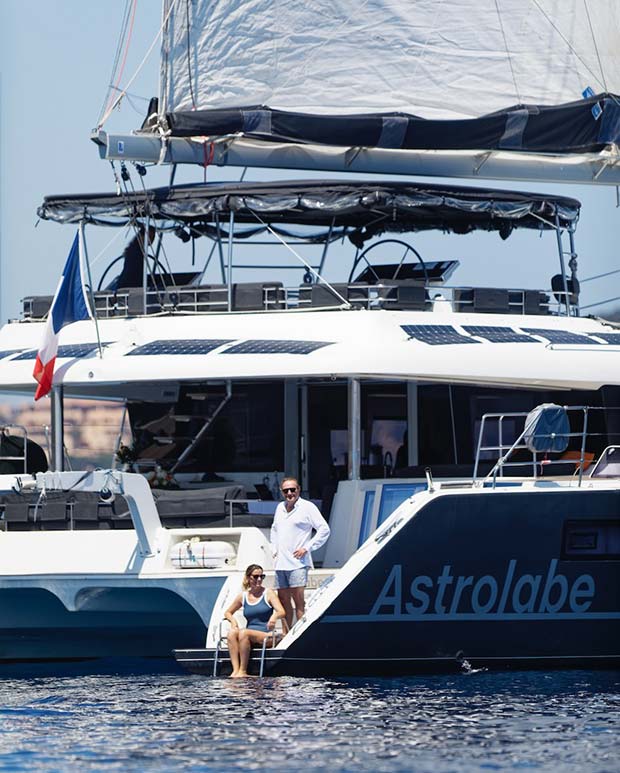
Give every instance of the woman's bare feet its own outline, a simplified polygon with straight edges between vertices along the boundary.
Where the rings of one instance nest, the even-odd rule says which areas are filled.
[[[237,671],[239,672],[234,672],[231,674],[231,678],[242,678],[247,677],[249,676],[247,672],[243,671]]]

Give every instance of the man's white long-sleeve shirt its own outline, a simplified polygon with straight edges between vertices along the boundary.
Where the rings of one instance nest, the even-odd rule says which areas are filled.
[[[286,510],[285,502],[280,502],[276,509],[272,525],[270,538],[276,570],[292,570],[304,567],[313,567],[311,552],[318,549],[325,544],[330,534],[330,528],[318,509],[311,501],[299,498],[290,512]],[[299,548],[305,548],[307,551],[301,559],[295,558],[292,553]],[[317,533],[312,537],[313,529]]]

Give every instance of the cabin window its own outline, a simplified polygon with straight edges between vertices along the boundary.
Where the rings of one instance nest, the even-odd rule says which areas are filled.
[[[426,483],[418,484],[383,484],[381,492],[381,496],[377,521],[377,527],[381,525],[394,511],[399,506],[410,497],[418,491],[426,489]]]
[[[341,383],[309,384],[308,391],[308,419],[307,458],[309,494],[311,498],[323,499],[324,489],[340,479],[346,478],[348,458],[347,433],[347,387]]]
[[[620,559],[620,520],[573,520],[565,522],[564,527],[562,545],[562,558],[568,560],[601,560]]]
[[[478,387],[447,385],[419,385],[418,392],[419,435],[418,439],[420,474],[424,466],[430,466],[435,474],[450,474],[471,475],[476,454],[479,433],[483,414],[526,413],[541,403],[549,402],[572,405],[601,405],[601,393],[580,391],[560,392],[533,390],[498,389]],[[606,427],[603,412],[591,412],[588,422],[588,431],[591,435],[590,445],[585,449],[592,452],[605,445],[610,429]],[[502,444],[509,447],[519,435],[523,427],[523,419],[512,419],[508,417],[503,421]],[[486,424],[483,445],[497,445],[500,440],[496,422]],[[486,468],[498,458],[499,453],[488,451],[482,453],[480,459],[487,464]],[[571,418],[571,432],[580,432],[582,424],[580,416],[575,413]],[[574,438],[570,447],[579,448],[580,438]],[[516,461],[521,457],[518,451],[512,460]],[[532,459],[528,453],[527,460]]]
[[[365,495],[361,524],[358,542],[358,548],[366,541],[370,533],[372,513],[374,508],[375,494],[375,490],[368,490]]]
[[[263,472],[284,469],[284,417],[283,384],[272,383],[234,384],[231,398],[186,457],[178,471],[211,473],[233,471]],[[139,467],[147,469],[157,463],[169,470],[203,429],[209,417],[221,404],[226,392],[222,386],[207,387],[202,384],[184,386],[176,403],[130,403],[129,410],[134,446],[138,455]]]
[[[407,422],[406,418],[393,419],[391,418],[373,418],[371,425],[371,431],[370,450],[372,455],[374,449],[375,453],[382,457],[384,465],[390,468],[397,466],[396,459],[402,455],[402,449],[406,449],[407,445]]]
[[[407,396],[405,384],[377,384],[371,383],[362,385],[362,477],[385,477],[391,475],[395,468],[407,466]]]
[[[283,384],[250,384],[233,386],[233,396],[213,425],[213,431],[209,438],[211,442],[211,469],[225,471],[267,471],[284,469],[284,417]]]

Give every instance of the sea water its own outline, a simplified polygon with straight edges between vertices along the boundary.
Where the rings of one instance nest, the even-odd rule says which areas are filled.
[[[480,671],[455,675],[400,678],[252,678],[236,680],[171,673],[21,675],[0,677],[0,771],[304,771],[477,771],[481,770],[620,771],[620,673],[608,671],[576,671],[495,673]]]

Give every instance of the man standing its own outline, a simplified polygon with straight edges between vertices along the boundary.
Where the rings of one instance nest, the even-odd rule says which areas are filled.
[[[330,529],[317,507],[311,502],[300,497],[300,489],[298,481],[294,478],[286,477],[281,484],[281,490],[285,500],[277,505],[271,530],[271,545],[275,560],[276,587],[286,614],[286,619],[289,629],[293,623],[293,602],[295,606],[297,620],[301,619],[305,610],[304,590],[307,583],[308,571],[313,565],[310,553],[325,544],[330,534]],[[313,538],[312,531],[316,532]]]

